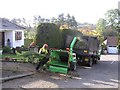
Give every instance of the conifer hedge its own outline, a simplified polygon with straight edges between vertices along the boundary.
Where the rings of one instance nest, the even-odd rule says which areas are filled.
[[[41,24],[37,27],[37,29],[36,40],[35,38],[36,44],[40,47],[42,47],[45,43],[49,45],[50,48],[58,48],[65,49],[66,48],[65,43],[66,45],[66,39],[67,35],[74,37],[80,37],[78,38],[82,40],[82,38],[83,34],[80,32],[76,30],[66,29],[64,29],[60,30],[58,26],[52,23],[43,23]]]
[[[46,43],[47,44],[48,44],[50,48],[62,48],[63,46],[63,40],[61,31],[60,31],[58,26],[52,23],[44,23],[40,24],[37,28],[36,40],[36,44],[41,47],[42,47],[42,45]]]

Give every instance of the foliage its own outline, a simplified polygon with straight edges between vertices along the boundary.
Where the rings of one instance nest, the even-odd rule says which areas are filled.
[[[111,9],[110,11],[109,9],[105,15],[106,19],[108,25],[111,26],[112,29],[115,30],[116,30],[120,29],[119,20],[120,11],[117,9]]]
[[[98,37],[98,39],[100,42],[101,44],[104,40],[104,38],[99,31],[95,30],[92,30],[90,31],[82,33],[87,36],[93,36]]]
[[[38,32],[36,36],[36,42],[38,46],[42,47],[43,44],[47,43],[48,44],[50,48],[61,48],[65,47],[66,37],[68,35],[72,36],[73,37],[79,37],[81,39],[83,35],[82,33],[77,30],[68,29],[64,29],[60,30],[55,24],[48,23],[44,23],[40,25],[39,25],[37,29],[38,29]]]
[[[34,16],[33,22],[34,26],[34,27],[38,27],[41,23],[50,23],[50,20],[49,19],[43,18],[39,15],[38,15]]]
[[[10,47],[6,46],[4,46],[3,49],[3,53],[8,53],[8,54],[12,53],[12,49]]]
[[[65,44],[67,35],[74,37],[79,37],[81,40],[81,36],[82,38],[83,34],[77,30],[68,29],[64,29],[62,30],[62,34],[64,45],[65,48]]]
[[[22,52],[23,51],[28,51],[29,49],[27,46],[23,45],[21,47]]]
[[[23,57],[23,56],[12,54],[4,54],[3,53],[2,58],[8,57],[11,58],[22,59]]]
[[[29,21],[28,21],[24,18],[13,18],[11,21],[11,22],[16,24],[27,28],[31,27],[31,25]]]
[[[93,30],[89,32],[89,35],[92,36],[100,36],[100,33],[98,32],[99,31]]]
[[[29,39],[33,39],[35,37],[36,33],[36,32],[33,28],[32,30],[32,26],[30,22],[31,21],[29,21],[24,18],[13,18],[11,21],[11,22],[24,27],[27,29],[24,31],[24,34],[25,38]]]
[[[97,23],[96,29],[102,36],[104,31],[105,31],[107,23],[105,19],[99,19]]]
[[[100,36],[100,33],[96,30],[92,30],[88,31],[84,30],[78,30],[83,34],[89,36]]]
[[[77,25],[77,21],[76,21],[74,16],[70,16],[68,13],[66,20],[66,23],[69,25],[67,26],[74,29],[75,28],[76,30]]]
[[[58,19],[57,17],[58,22],[57,20],[57,25],[61,26],[66,25],[67,25],[68,29],[76,29],[77,27],[77,21],[76,21],[74,16],[70,16],[70,14],[67,14],[66,18],[64,15],[65,14],[59,14]]]
[[[87,31],[90,30],[88,31],[92,30],[95,30],[96,29],[96,25],[95,24],[85,23],[79,23],[78,21],[78,26],[77,26],[79,30],[83,30]]]
[[[70,16],[70,14],[69,14],[66,16],[65,17],[63,13],[61,14],[59,14],[57,18],[53,17],[54,18],[48,19],[42,18],[42,17],[38,15],[39,16],[34,16],[33,24],[36,26],[34,27],[36,27],[42,23],[50,23],[50,22],[55,24],[60,27],[60,26],[65,25],[66,25],[70,28],[76,28],[77,26],[77,21],[76,21],[74,16]]]
[[[117,9],[110,9],[112,10],[108,10],[105,15],[105,19],[102,19],[102,18],[98,20],[96,29],[100,34],[100,36],[103,40],[103,38],[106,39],[108,35],[109,36],[118,36],[118,33],[120,29],[119,18],[120,11]]]
[[[83,36],[83,34],[77,30],[67,29],[63,29],[62,31],[63,39],[65,39],[67,35],[69,35],[73,37],[76,37],[74,36],[79,37]]]
[[[36,63],[40,62],[39,61],[40,55],[38,53],[34,52],[26,51],[28,52],[22,53],[24,54],[20,55],[24,57],[27,62]],[[26,60],[26,59],[27,59],[28,60]]]
[[[107,26],[111,27],[112,30],[118,30],[120,28],[119,23],[119,17],[120,11],[117,9],[110,9],[112,10],[108,10],[105,14],[105,19],[102,19],[102,18],[98,20],[97,26],[97,30],[105,30],[106,25]]]
[[[29,29],[27,30],[25,30],[24,33],[25,39],[34,39],[36,34],[36,30],[32,29],[34,30]]]
[[[105,37],[106,38],[108,36],[117,36],[118,34],[117,30],[113,30],[113,28],[111,26],[107,25],[107,20],[103,19],[99,19],[97,25],[96,29],[100,34],[100,35]]]
[[[22,53],[22,51],[21,47],[16,47],[16,52],[21,53]]]
[[[104,38],[107,38],[107,36],[118,36],[118,32],[116,30],[106,29],[107,30],[103,32]]]
[[[24,39],[24,43],[25,47],[28,47],[29,46],[32,41],[33,43],[33,39]]]
[[[36,44],[41,47],[42,47],[43,44],[47,43],[48,44],[50,48],[61,48],[63,46],[62,43],[62,34],[58,27],[54,24],[50,23],[44,23],[40,24],[37,28],[37,32],[36,37],[35,41],[36,39]]]
[[[98,39],[100,42],[101,44],[104,40],[104,37],[101,35],[99,31],[95,30],[86,31],[84,30],[78,30],[82,33],[84,34],[82,35],[89,36],[93,36],[98,37]]]
[[[65,18],[63,13],[61,14],[59,14],[57,20],[57,25],[60,26],[65,24]]]

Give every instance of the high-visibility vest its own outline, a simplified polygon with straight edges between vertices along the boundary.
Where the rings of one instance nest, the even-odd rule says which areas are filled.
[[[39,51],[39,54],[48,54],[48,53],[47,49],[43,48],[42,47]]]

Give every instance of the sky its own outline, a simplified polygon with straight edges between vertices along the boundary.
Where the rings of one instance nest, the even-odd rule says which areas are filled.
[[[23,17],[27,19],[28,20],[32,20],[34,15],[39,15],[43,18],[45,18],[52,19],[50,18],[55,17],[57,18],[59,14],[64,13],[65,17],[68,13],[72,16],[73,15],[78,22],[82,23],[86,22],[95,24],[99,18],[104,18],[104,14],[108,11],[106,10],[114,9],[118,8],[118,4],[119,0],[0,0],[0,17],[5,18],[11,19],[14,18],[21,18]]]

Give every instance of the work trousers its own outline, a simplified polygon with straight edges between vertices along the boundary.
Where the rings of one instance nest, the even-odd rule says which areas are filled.
[[[49,58],[45,57],[41,60],[40,60],[36,68],[36,70],[39,70],[39,68],[48,62]]]

